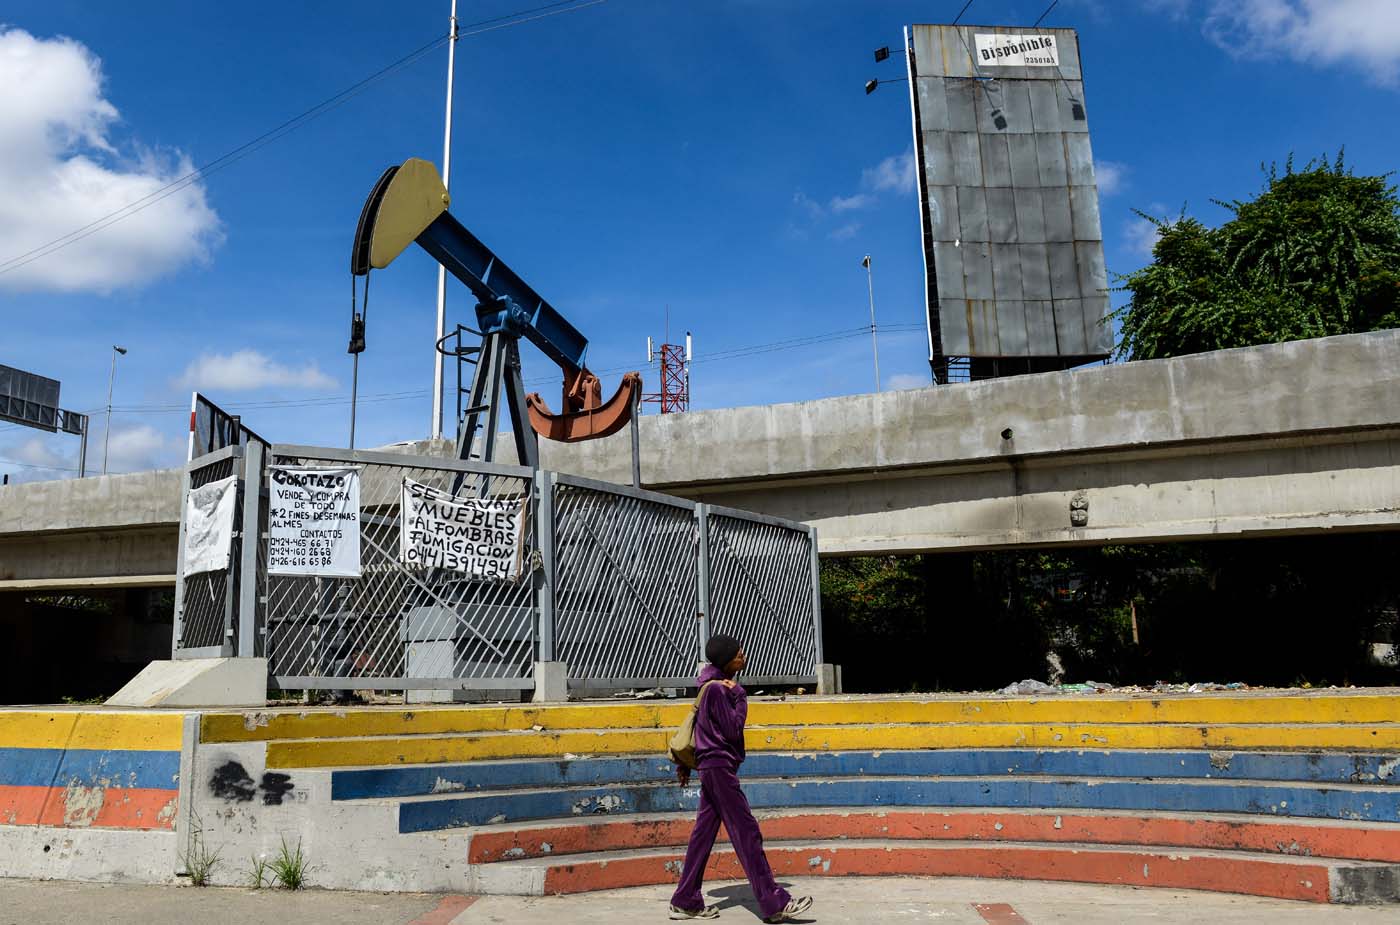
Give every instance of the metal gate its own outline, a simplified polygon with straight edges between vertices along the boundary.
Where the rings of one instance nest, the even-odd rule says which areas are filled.
[[[297,466],[354,466],[360,469],[361,577],[355,578],[269,576],[261,564],[265,648],[271,677],[283,689],[530,689],[536,656],[536,594],[533,480],[531,470],[521,467],[379,452],[273,446],[273,464]],[[522,499],[526,504],[526,542],[523,574],[515,581],[480,580],[446,569],[410,567],[399,561],[401,489],[405,477],[464,498]]]
[[[555,652],[558,659],[568,665],[570,683],[576,687],[684,686],[692,683],[701,637],[698,600],[695,503],[661,494],[560,474],[552,475]]]
[[[242,601],[238,591],[244,565],[242,553],[242,527],[244,515],[245,449],[238,446],[230,446],[196,459],[186,465],[182,478],[181,504],[182,510],[178,544],[172,651],[173,659],[230,656],[239,651],[240,610]],[[230,477],[238,478],[239,495],[236,507],[228,569],[184,575],[186,517],[184,510],[191,490]]]
[[[814,677],[815,666],[823,661],[820,619],[820,597],[815,530],[810,527],[747,512],[706,505],[703,518],[708,578],[708,613],[711,632],[732,634],[743,641],[748,661],[744,682],[748,685]]]

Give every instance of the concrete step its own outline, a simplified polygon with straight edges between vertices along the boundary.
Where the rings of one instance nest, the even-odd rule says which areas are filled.
[[[769,842],[764,848],[776,876],[926,876],[1037,880],[1193,889],[1324,903],[1391,903],[1400,901],[1400,866],[1373,862],[1262,855],[1235,851],[1165,849],[1119,845],[871,839],[800,843]],[[475,869],[475,885],[478,892],[541,895],[576,893],[677,882],[685,854],[675,849],[659,848],[584,854],[562,859],[534,858],[489,864]],[[740,880],[745,878],[732,848],[717,845],[706,868],[706,880]]]
[[[1158,779],[1154,780],[1025,776],[1015,778],[914,776],[795,779],[744,777],[742,787],[752,807],[760,808],[831,806],[985,807],[1170,811],[1197,813],[1233,813],[1388,822],[1400,822],[1400,788],[1359,784],[1322,785],[1294,782]],[[536,788],[404,798],[399,809],[399,831],[408,833],[505,822],[650,812],[693,811],[699,803],[698,782],[683,788],[671,780],[598,786]]]
[[[1206,818],[1178,813],[1075,810],[1062,813],[1033,809],[945,809],[876,811],[861,807],[820,809],[762,810],[757,813],[766,841],[836,841],[849,839],[1002,841],[1131,845],[1170,848],[1237,850],[1300,857],[1346,859],[1400,863],[1400,825],[1306,819],[1272,820],[1238,814],[1213,814]],[[470,834],[469,863],[483,864],[528,858],[551,858],[593,852],[686,846],[693,823],[693,814],[653,813],[525,826],[509,824],[458,830]]]
[[[951,723],[914,725],[748,726],[745,739],[749,752],[868,751],[941,749],[1220,750],[1306,750],[1400,752],[1400,723],[1370,724],[1306,724],[1170,725],[1166,724],[1034,725]],[[664,755],[673,729],[588,728],[561,731],[527,730],[430,735],[274,740],[267,743],[267,767],[276,769],[379,767],[532,757],[565,759],[570,756],[629,755]]]
[[[1174,778],[1400,784],[1400,755],[1304,752],[1110,751],[1001,749],[960,750],[930,749],[913,751],[773,753],[757,752],[743,766],[745,777],[952,776],[1013,776],[1036,775],[1117,778]],[[616,784],[670,779],[674,767],[666,757],[600,757],[540,760],[530,759],[332,771],[333,798],[338,800],[429,795],[532,787]]]
[[[965,723],[1000,724],[1152,724],[1221,725],[1244,724],[1370,724],[1394,722],[1400,714],[1400,697],[1393,691],[1308,692],[1293,690],[1239,693],[1054,696],[1034,699],[993,695],[909,695],[841,697],[751,698],[749,720],[754,725],[794,726],[879,725]],[[408,710],[379,707],[296,707],[208,713],[201,720],[201,740],[206,743],[384,736],[391,737],[501,731],[597,729],[671,729],[680,724],[691,704],[686,699],[638,702],[601,701],[551,705],[422,705]]]

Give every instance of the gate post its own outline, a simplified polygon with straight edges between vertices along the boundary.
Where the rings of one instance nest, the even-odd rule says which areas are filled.
[[[710,588],[709,541],[709,505],[697,503],[695,507],[697,522],[697,593],[699,628],[697,663],[701,665],[705,664],[704,650],[712,631],[709,596]]]
[[[240,539],[239,590],[239,616],[237,657],[256,657],[259,646],[257,618],[259,549],[261,541],[261,523],[260,519],[263,463],[263,447],[257,440],[249,440],[244,461],[242,527]]]
[[[178,532],[176,570],[177,578],[175,590],[171,647],[171,659],[177,658],[183,645],[186,578],[184,570],[186,535],[186,509],[192,481],[190,467],[187,463],[182,469],[180,487],[180,519]]]
[[[538,617],[538,655],[533,667],[534,689],[531,702],[559,702],[568,700],[568,668],[564,663],[555,660],[555,600],[556,578],[554,539],[554,478],[552,472],[537,469],[533,480],[536,499],[536,547],[540,556],[540,566],[534,573],[535,600]]]

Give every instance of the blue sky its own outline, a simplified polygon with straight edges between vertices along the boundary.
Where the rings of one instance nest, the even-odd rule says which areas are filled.
[[[452,211],[590,337],[590,363],[611,393],[621,369],[643,368],[647,335],[694,331],[693,406],[711,408],[872,391],[874,386],[868,335],[721,360],[707,354],[860,328],[868,318],[863,254],[872,254],[885,388],[928,383],[917,203],[907,171],[911,137],[907,90],[898,82],[865,96],[864,80],[902,76],[900,57],[875,65],[872,49],[899,45],[905,23],[950,21],[963,3],[736,0],[696,3],[609,0],[583,9],[461,39],[458,49]],[[384,167],[414,155],[441,160],[445,47],[161,203],[63,249],[0,275],[0,362],[63,380],[63,405],[86,411],[104,406],[111,344],[121,344],[112,432],[113,470],[177,464],[183,457],[190,389],[197,385],[273,440],[343,445],[348,434],[348,246],[365,194]],[[448,2],[199,5],[8,0],[0,27],[0,266],[235,148],[444,33]],[[1145,263],[1151,239],[1130,209],[1222,220],[1211,200],[1250,196],[1261,187],[1260,162],[1345,150],[1356,171],[1376,174],[1396,168],[1400,3],[1385,0],[1062,0],[1044,23],[1080,30],[1109,269],[1121,274]],[[429,427],[436,265],[415,249],[374,277],[361,383],[360,446],[425,436]],[[77,439],[0,425],[0,471],[21,479],[68,477]],[[1033,22],[1049,0],[975,0],[964,22],[1012,25]],[[546,0],[459,0],[463,24],[501,16]],[[557,406],[557,372],[529,347],[526,378]],[[453,283],[448,318],[470,322],[472,300]],[[103,416],[94,416],[91,458],[100,462]]]

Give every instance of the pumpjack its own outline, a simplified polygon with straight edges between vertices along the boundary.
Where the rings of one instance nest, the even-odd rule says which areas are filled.
[[[475,365],[468,399],[458,421],[457,452],[458,458],[493,461],[502,403],[509,409],[518,462],[535,469],[539,464],[538,436],[569,443],[618,433],[633,420],[643,384],[639,372],[627,372],[613,397],[603,402],[601,380],[585,366],[588,339],[449,212],[450,197],[433,163],[413,158],[384,171],[365,202],[355,235],[351,259],[352,277],[366,277],[366,302],[370,269],[384,269],[412,243],[416,243],[475,294],[480,343],[476,348],[462,346],[459,326],[456,355]],[[563,374],[563,411],[554,414],[538,393],[524,394],[518,342],[523,336],[559,366]],[[353,314],[350,353],[364,350],[363,316]],[[484,427],[479,454],[474,449],[476,432]]]

